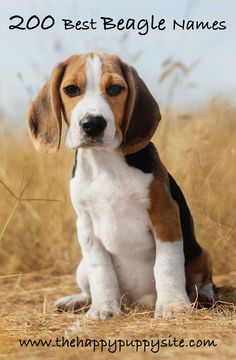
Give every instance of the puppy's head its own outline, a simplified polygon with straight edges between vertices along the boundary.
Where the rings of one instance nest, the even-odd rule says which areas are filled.
[[[66,144],[69,148],[90,147],[102,148],[106,147],[113,148],[120,148],[124,154],[136,152],[145,146],[152,137],[161,118],[158,105],[150,93],[145,84],[134,69],[123,62],[118,57],[100,53],[90,53],[80,56],[73,56],[57,66],[53,72],[50,79],[44,86],[32,104],[29,112],[28,123],[33,142],[39,151],[49,154],[55,153],[59,149],[61,137],[62,117],[68,125]]]

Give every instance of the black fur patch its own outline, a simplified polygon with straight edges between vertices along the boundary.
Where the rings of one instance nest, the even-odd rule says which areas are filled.
[[[172,197],[177,203],[179,207],[180,213],[181,226],[182,230],[184,244],[184,248],[185,262],[189,261],[193,258],[199,256],[202,252],[202,250],[196,239],[194,229],[194,225],[192,217],[189,209],[183,194],[181,190],[171,175],[168,172],[170,184],[170,189]]]
[[[153,173],[155,170],[155,164],[156,164],[155,160],[155,156],[156,150],[154,145],[150,142],[146,146],[146,147],[135,153],[126,155],[125,158],[129,166],[132,166],[139,169],[145,173]]]

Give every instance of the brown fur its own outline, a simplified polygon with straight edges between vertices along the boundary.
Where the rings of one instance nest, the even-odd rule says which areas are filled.
[[[69,126],[70,123],[71,115],[73,109],[82,97],[85,91],[86,85],[85,66],[86,60],[85,56],[73,56],[69,58],[64,62],[66,69],[61,83],[60,90],[60,96],[62,100],[62,110],[64,118]],[[72,84],[77,85],[81,91],[81,95],[74,97],[69,97],[65,94],[63,89],[67,86]]]
[[[38,150],[47,154],[53,154],[59,149],[61,137],[62,120],[61,117],[61,100],[59,94],[59,90],[62,78],[65,70],[65,66],[61,63],[53,72],[50,79],[44,86],[35,100],[32,104],[29,111],[28,120],[28,124],[31,135],[34,143],[37,149]]]
[[[150,200],[151,202],[149,212],[153,227],[156,235],[160,241],[166,241],[171,242],[183,239],[182,238],[181,224],[180,222],[179,211],[177,203],[172,199],[170,191],[169,186],[168,174],[157,153],[156,152],[155,161],[156,165],[155,166],[154,179],[150,186]]]
[[[155,154],[155,164],[154,179],[150,187],[150,200],[151,202],[149,212],[153,227],[156,235],[160,241],[164,241],[173,242],[182,239],[182,234],[178,204],[173,200],[170,192],[168,174],[166,169],[159,157],[157,151]],[[212,301],[198,294],[203,286],[212,282],[212,271],[211,262],[208,254],[204,249],[199,256],[193,258],[185,264],[186,284],[186,289],[192,303],[197,299],[198,301],[198,306],[204,305],[205,306],[212,306]],[[192,230],[194,233],[194,225]]]
[[[129,90],[125,114],[122,126],[123,132],[122,150],[125,155],[127,154],[134,153],[145,147],[149,142],[155,131],[161,118],[158,104],[151,94],[143,80],[139,76],[136,70],[126,64],[120,60],[120,62]]]
[[[172,198],[170,193],[166,171],[164,167],[159,160],[154,177],[154,179],[150,187],[150,195],[151,205],[149,211],[150,217],[155,234],[160,241],[164,241],[173,242],[182,239],[182,233],[178,205]],[[195,257],[185,264],[186,284],[186,289],[191,302],[195,302],[197,298],[197,304],[199,307],[204,306],[212,306],[212,301],[198,293],[204,285],[206,285],[212,282],[212,271],[210,259],[208,254],[204,249],[199,256]]]

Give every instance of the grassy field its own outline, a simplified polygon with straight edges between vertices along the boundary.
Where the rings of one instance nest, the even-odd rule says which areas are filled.
[[[235,359],[236,347],[233,338],[236,328],[236,245],[236,192],[235,188],[236,170],[236,110],[230,104],[213,102],[200,111],[187,114],[165,112],[160,126],[153,139],[158,148],[162,159],[181,187],[187,199],[195,221],[197,236],[200,243],[210,252],[213,262],[215,284],[220,287],[217,291],[218,306],[210,310],[194,310],[191,314],[167,321],[152,320],[150,313],[135,309],[124,314],[120,318],[105,322],[88,320],[82,316],[69,313],[57,314],[52,305],[56,298],[77,291],[73,274],[80,257],[80,250],[77,243],[75,227],[75,217],[68,194],[68,185],[74,156],[73,152],[62,148],[56,157],[44,157],[36,152],[25,129],[14,131],[6,125],[6,120],[2,119],[0,125],[0,260],[1,321],[0,326],[0,358],[9,359],[41,359],[90,359],[104,358],[147,359],[159,356],[163,358],[203,359],[207,357],[214,359]],[[170,337],[184,338],[187,343],[189,339],[215,339],[217,347],[187,347],[183,348],[171,347],[161,348],[157,355],[149,350],[136,352],[134,348],[125,348],[121,353],[93,352],[91,348],[69,348],[46,347],[20,348],[18,338],[47,339],[64,336],[70,340],[74,337],[98,339],[161,339]]]

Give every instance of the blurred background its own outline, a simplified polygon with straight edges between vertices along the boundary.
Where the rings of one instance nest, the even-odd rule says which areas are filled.
[[[160,104],[163,117],[157,132],[153,139],[168,170],[174,175],[185,194],[194,217],[199,241],[208,249],[212,256],[215,273],[225,273],[235,269],[236,203],[235,183],[236,141],[235,101],[236,97],[236,41],[236,3],[232,0],[183,0],[179,1],[169,0],[147,0],[141,3],[125,0],[114,2],[109,1],[53,0],[10,0],[1,4],[1,21],[0,25],[1,43],[0,89],[0,257],[2,273],[27,272],[45,268],[52,272],[70,272],[74,270],[80,256],[75,229],[75,216],[68,194],[68,185],[74,154],[63,147],[55,157],[45,157],[35,151],[28,135],[25,120],[29,104],[49,76],[54,66],[72,54],[98,50],[116,54],[136,68]],[[118,18],[150,19],[152,14],[157,19],[165,18],[168,27],[165,31],[151,30],[144,36],[139,35],[137,30],[124,31],[112,30],[80,31],[63,29],[62,18],[85,21],[93,18],[97,20],[102,16]],[[27,19],[34,14],[41,18],[51,14],[57,21],[51,30],[9,30],[10,16],[19,15]],[[172,30],[170,25],[173,20],[225,21],[227,29],[223,31],[205,30]]]
[[[63,59],[73,54],[96,50],[118,54],[126,61],[134,65],[163,106],[172,105],[182,110],[191,107],[197,108],[215,96],[222,97],[228,96],[232,99],[236,100],[236,89],[235,85],[236,71],[235,63],[236,59],[236,45],[235,41],[236,27],[236,1],[208,0],[147,0],[136,5],[135,1],[121,0],[114,2],[107,0],[100,0],[99,3],[92,0],[64,0],[60,1],[52,0],[44,0],[40,1],[32,0],[10,0],[1,4],[1,16],[0,31],[1,35],[0,104],[2,110],[11,115],[11,121],[16,120],[15,114],[19,115],[19,109],[25,113],[27,100],[36,94],[43,81],[48,78],[52,68]],[[103,31],[101,25],[95,30],[78,31],[74,30],[64,30],[61,18],[72,19],[74,24],[78,20],[87,20],[93,18],[98,21],[101,16],[111,17],[115,20],[122,18],[149,19],[153,13],[157,21],[162,18],[166,19],[167,28],[163,31],[150,29],[147,35],[139,35],[137,30],[122,31],[116,30]],[[32,30],[8,30],[9,25],[17,22],[10,22],[9,18],[14,15],[20,15],[26,20],[34,14],[42,19],[49,14],[55,18],[55,26],[45,32],[39,28]],[[227,30],[172,30],[171,23],[174,18],[179,22],[183,19],[205,21],[211,23],[216,20],[226,22]],[[163,80],[163,72],[167,73],[172,68],[172,74]]]

